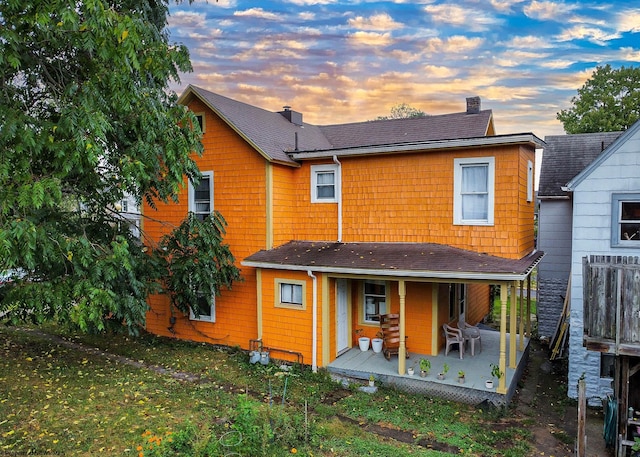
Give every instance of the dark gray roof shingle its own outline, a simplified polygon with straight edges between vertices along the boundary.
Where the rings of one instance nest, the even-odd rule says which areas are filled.
[[[273,112],[225,97],[195,86],[190,86],[181,97],[182,101],[192,93],[196,95],[269,160],[292,164],[297,164],[288,154],[295,151],[317,151],[367,146],[388,145],[416,142],[466,138],[477,138],[493,134],[492,114],[491,110],[483,110],[476,114],[458,113],[411,118],[319,126],[304,123],[300,126],[290,122],[278,112]]]
[[[345,148],[402,143],[451,139],[483,137],[487,135],[492,116],[491,110],[484,110],[476,114],[469,114],[465,112],[412,118],[383,120],[344,124],[320,126],[320,128],[334,148]]]
[[[282,267],[296,267],[312,269],[324,269],[337,272],[351,270],[365,270],[391,276],[391,272],[420,273],[415,276],[428,277],[438,277],[437,272],[449,277],[467,277],[479,274],[485,277],[489,275],[499,276],[526,275],[544,254],[539,251],[518,260],[508,259],[474,252],[440,244],[428,243],[356,243],[292,241],[271,250],[262,250],[247,257],[242,263],[247,265],[270,264],[275,268]]]
[[[557,197],[566,195],[562,188],[602,153],[602,151],[614,142],[623,132],[605,132],[601,133],[573,134],[568,135],[546,136],[541,166],[538,197]]]
[[[318,127],[305,123],[301,126],[289,122],[284,116],[277,112],[272,112],[213,93],[194,86],[190,86],[193,91],[234,128],[264,153],[272,160],[287,163],[296,164],[286,153],[295,151],[297,133],[298,148],[314,150],[319,149],[329,149],[331,145]]]

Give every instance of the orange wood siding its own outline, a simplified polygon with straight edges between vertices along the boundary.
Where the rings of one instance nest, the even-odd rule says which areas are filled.
[[[350,158],[342,158],[343,242],[433,242],[510,258],[520,258],[533,249],[533,203],[526,202],[526,161],[533,158],[534,150],[516,146],[503,146],[453,152],[429,152],[422,154],[405,154]],[[495,223],[491,226],[453,225],[453,180],[454,158],[495,157]],[[337,240],[338,205],[334,203],[310,203],[310,165],[330,163],[324,162],[303,162],[301,170],[296,170],[294,187],[296,207],[291,212],[295,219],[293,225],[295,238],[306,240]]]
[[[432,288],[437,286],[437,284],[425,283],[414,283],[408,282],[406,285],[406,300],[405,309],[407,317],[405,326],[407,339],[406,342],[407,347],[411,353],[431,354],[432,348]]]
[[[313,284],[306,272],[298,272],[278,270],[262,270],[263,328],[263,345],[274,350],[271,356],[283,360],[296,360],[296,358],[278,349],[298,352],[302,354],[304,363],[310,365],[312,361],[313,307]],[[295,309],[276,307],[275,298],[277,292],[274,287],[276,278],[284,280],[304,281],[306,286],[304,299],[305,309]],[[321,331],[322,322],[321,317],[322,296],[321,289],[321,275],[317,274],[318,286],[318,316],[317,327],[318,349],[318,361],[321,357],[322,338]]]
[[[202,140],[206,152],[203,156],[194,158],[201,171],[214,171],[214,208],[220,211],[228,224],[224,242],[230,246],[238,267],[242,269],[243,281],[234,283],[232,291],[223,290],[222,295],[216,299],[216,323],[193,321],[178,315],[172,332],[168,329],[170,313],[168,299],[164,297],[150,297],[151,310],[147,315],[147,329],[153,333],[200,341],[215,342],[248,348],[249,340],[257,337],[256,277],[254,268],[241,267],[240,263],[243,258],[266,246],[266,161],[235,132],[196,99],[189,106],[195,113],[205,113],[205,133]],[[144,223],[145,235],[150,237],[148,244],[153,245],[164,234],[168,233],[186,217],[188,208],[188,189],[185,178],[185,186],[179,196],[179,204],[157,202],[157,211],[145,205],[144,215],[149,217]]]
[[[273,359],[296,360],[285,351],[301,352],[306,364],[312,364],[313,282],[304,271],[262,270],[261,289],[259,293],[255,269],[239,265],[245,257],[269,246],[268,239],[276,247],[291,240],[312,240],[329,241],[338,239],[339,204],[333,203],[311,203],[310,174],[312,165],[334,164],[331,160],[303,161],[299,167],[271,164],[195,97],[189,106],[192,111],[205,114],[204,155],[196,159],[200,170],[214,172],[214,208],[220,211],[228,223],[225,241],[230,246],[244,279],[216,299],[216,323],[193,321],[176,313],[177,322],[171,327],[169,302],[166,296],[150,296],[151,311],[147,314],[147,330],[157,334],[248,348],[250,340],[258,337],[258,301],[262,302],[262,340],[266,347],[274,348]],[[432,242],[509,258],[520,258],[532,251],[534,244],[534,202],[527,202],[527,161],[534,161],[534,148],[518,145],[448,151],[341,158],[343,242]],[[495,195],[494,226],[453,225],[454,191],[454,158],[491,157],[495,158]],[[406,286],[406,324],[407,346],[412,353],[432,354],[442,347],[441,325],[450,321],[448,283],[408,282]],[[317,363],[325,367],[336,355],[336,289],[334,277],[328,280],[328,291],[322,291],[322,274],[316,273],[318,289],[317,332]],[[150,246],[179,224],[188,212],[186,180],[177,205],[157,203],[157,211],[145,205],[144,214],[149,217],[143,225]],[[275,305],[275,278],[304,281],[306,309],[283,308]],[[365,335],[374,338],[379,329],[378,325],[362,324],[363,279],[349,279],[352,343],[357,346],[355,329],[362,329]],[[482,284],[468,284],[466,321],[477,324],[489,311],[489,286]],[[399,312],[398,281],[387,281],[387,312]],[[437,322],[438,348],[432,347],[434,318]],[[433,288],[438,290],[437,316],[433,316]],[[324,341],[322,329],[328,327],[329,341]],[[323,360],[323,346],[328,349],[329,360]],[[267,215],[270,210],[272,225],[267,226]],[[268,194],[273,197],[269,208]]]
[[[481,321],[489,313],[490,307],[489,286],[485,284],[476,284],[472,283],[467,285],[467,302],[465,314],[466,322],[472,325],[475,325]]]

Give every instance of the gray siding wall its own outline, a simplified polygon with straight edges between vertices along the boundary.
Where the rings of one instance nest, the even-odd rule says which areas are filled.
[[[538,224],[538,248],[546,254],[538,266],[538,301],[537,308],[538,334],[540,338],[552,338],[555,334],[564,303],[563,297],[567,296],[567,287],[571,266],[572,220],[572,202],[568,199],[562,200],[540,200]]]
[[[640,247],[611,247],[611,234],[612,194],[622,192],[627,193],[640,192],[640,139],[637,135],[630,138],[612,155],[605,160],[580,183],[574,191],[573,244],[572,261],[569,370],[568,388],[570,397],[577,398],[577,382],[584,373],[587,386],[586,398],[602,397],[611,392],[611,380],[607,378],[600,378],[600,353],[586,350],[583,346],[583,294],[582,257],[590,255],[640,256]]]

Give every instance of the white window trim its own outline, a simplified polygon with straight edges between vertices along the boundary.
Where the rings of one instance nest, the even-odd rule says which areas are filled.
[[[209,315],[201,314],[197,317],[190,309],[190,320],[205,322],[210,322],[215,323],[216,319],[215,308],[216,298],[214,294],[212,294],[212,300],[211,307]]]
[[[621,204],[624,202],[640,202],[640,193],[614,193],[612,196],[611,219],[611,246],[621,248],[636,248],[640,247],[640,239],[636,240],[622,240],[619,234],[620,232],[621,216],[620,214],[621,210]]]
[[[534,173],[533,162],[529,160],[527,163],[527,202],[532,202],[534,194]]]
[[[362,295],[361,293],[362,300],[360,310],[361,316],[360,323],[367,325],[380,325],[380,322],[375,320],[366,320],[366,283],[371,283],[380,285],[384,285],[385,289],[385,313],[389,313],[389,285],[386,281],[380,280],[366,280],[362,282]]]
[[[283,308],[299,310],[306,310],[306,281],[300,280],[296,280],[281,278],[274,278],[274,306],[278,308]],[[281,299],[281,284],[290,285],[298,285],[302,287],[302,304],[288,303],[283,303]]]
[[[325,165],[312,165],[311,168],[310,178],[311,200],[312,203],[338,203],[341,198],[341,184],[340,167],[336,164],[327,164]],[[333,172],[335,180],[334,183],[335,189],[334,198],[326,198],[318,197],[317,192],[317,173]]]
[[[195,114],[196,118],[200,117],[202,119],[202,123],[201,132],[202,133],[204,134],[206,131],[206,117],[204,112],[199,112],[195,113],[194,111],[194,116]]]
[[[214,207],[214,180],[213,171],[204,171],[206,172],[201,172],[201,176],[209,178],[210,192],[210,212],[209,214],[213,213]],[[192,213],[199,214],[194,210],[196,209],[195,200],[195,189],[192,182],[189,179],[188,196],[188,211]]]
[[[495,157],[478,157],[476,158],[464,158],[454,159],[454,210],[453,221],[454,225],[467,225],[490,226],[494,225],[495,184]],[[487,219],[477,220],[466,220],[462,218],[462,199],[461,195],[462,185],[462,168],[466,165],[488,165],[488,200]]]

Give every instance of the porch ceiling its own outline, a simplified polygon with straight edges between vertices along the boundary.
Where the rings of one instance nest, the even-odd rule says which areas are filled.
[[[502,281],[524,280],[545,254],[540,251],[535,251],[520,260],[508,259],[461,249],[445,245],[430,243],[353,243],[298,241],[291,241],[272,250],[263,250],[249,256],[242,261],[242,265],[260,268],[313,271],[330,273],[442,279],[466,279]]]

